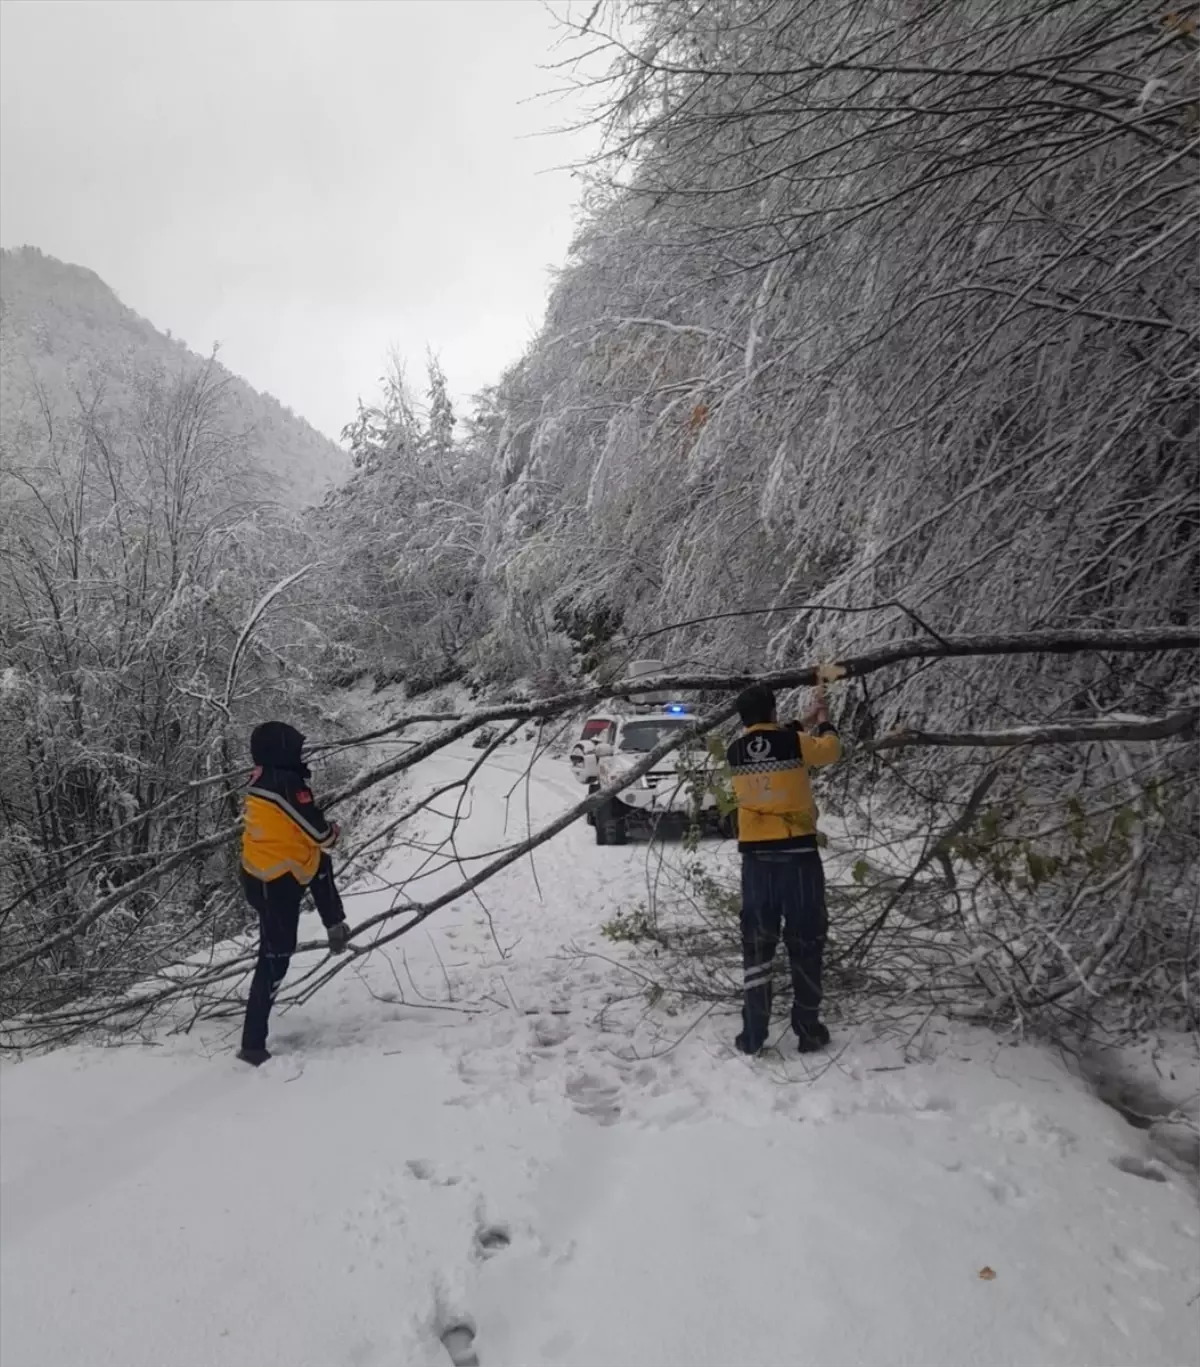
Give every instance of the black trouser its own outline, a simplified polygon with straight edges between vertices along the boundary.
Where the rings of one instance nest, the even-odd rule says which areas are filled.
[[[269,1015],[276,992],[286,973],[297,944],[299,915],[305,888],[289,873],[268,882],[256,878],[242,870],[241,881],[246,898],[258,914],[260,930],[258,957],[248,998],[241,1047],[249,1049],[263,1049],[266,1045]],[[330,856],[323,855],[317,873],[309,887],[324,925],[329,926],[343,920],[342,902],[334,880]]]
[[[742,903],[741,920],[744,972],[743,1026],[747,1042],[754,1050],[764,1045],[769,1033],[772,996],[772,966],[781,929],[789,959],[793,986],[792,1027],[799,1033],[819,1019],[823,955],[827,923],[823,867],[817,850],[743,853],[742,866]]]

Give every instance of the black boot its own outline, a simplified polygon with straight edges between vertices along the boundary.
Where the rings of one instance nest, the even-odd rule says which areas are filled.
[[[237,1059],[258,1068],[272,1057],[270,1053],[266,1048],[258,1049],[242,1047],[236,1055]]]
[[[735,1044],[738,1051],[749,1056],[755,1056],[762,1052],[765,1045],[765,1041],[755,1043],[744,1031],[735,1038]]]
[[[830,1032],[820,1020],[797,1028],[798,1050],[801,1054],[816,1052],[826,1047],[830,1042]]]

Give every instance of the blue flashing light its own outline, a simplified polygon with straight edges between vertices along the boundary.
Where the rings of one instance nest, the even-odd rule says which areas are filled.
[[[665,710],[668,714],[677,715],[685,715],[690,711],[687,705],[680,703],[671,703],[666,706]]]

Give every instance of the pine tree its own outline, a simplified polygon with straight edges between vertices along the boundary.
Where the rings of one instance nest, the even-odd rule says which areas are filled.
[[[440,466],[446,464],[452,455],[456,420],[449,394],[446,377],[437,357],[431,350],[427,355],[427,363],[429,410],[426,437],[427,448]]]

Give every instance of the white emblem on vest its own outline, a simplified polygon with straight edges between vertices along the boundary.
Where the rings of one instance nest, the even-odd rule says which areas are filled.
[[[762,734],[755,734],[747,741],[747,752],[752,761],[761,761],[770,754],[771,747],[769,738]]]

